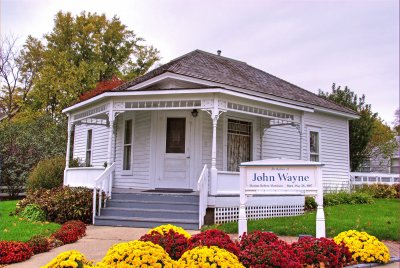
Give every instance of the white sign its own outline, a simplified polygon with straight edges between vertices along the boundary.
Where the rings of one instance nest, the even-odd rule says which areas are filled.
[[[263,189],[261,190],[271,189],[300,190],[316,190],[316,167],[283,166],[248,166],[246,169],[246,191],[250,191],[254,190]]]
[[[247,195],[256,194],[281,194],[298,193],[303,194],[306,192],[316,194],[316,201],[318,205],[316,216],[316,237],[325,237],[325,220],[323,208],[323,196],[322,173],[321,168],[323,163],[298,160],[280,159],[269,159],[244,163],[240,164],[240,196],[239,219],[238,227],[240,236],[247,231],[247,220],[245,208],[247,200]]]

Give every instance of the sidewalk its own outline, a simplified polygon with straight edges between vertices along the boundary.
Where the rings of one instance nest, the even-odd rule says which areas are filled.
[[[139,239],[144,234],[148,232],[149,229],[145,228],[112,227],[106,226],[93,226],[91,225],[87,227],[86,236],[74,243],[65,245],[52,250],[48,252],[35,255],[30,259],[24,262],[13,264],[6,266],[12,268],[37,268],[46,264],[62,252],[70,250],[77,250],[86,256],[87,259],[97,262],[103,258],[109,248],[114,244]],[[388,241],[384,241],[390,251],[391,256],[399,257],[400,247],[399,243]],[[400,268],[400,262],[389,264],[380,266],[380,267],[391,268]],[[279,237],[289,243],[297,241],[297,237]],[[188,231],[189,233],[194,234],[200,231]]]

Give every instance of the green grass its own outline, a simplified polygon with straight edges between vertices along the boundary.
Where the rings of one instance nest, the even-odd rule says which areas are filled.
[[[28,241],[31,237],[35,235],[40,234],[48,236],[55,232],[61,226],[55,223],[33,222],[26,220],[21,219],[16,216],[10,216],[9,214],[14,211],[17,201],[0,201],[0,241],[4,240],[11,241]]]
[[[381,239],[399,241],[400,237],[400,219],[399,215],[400,207],[400,199],[375,199],[375,204],[347,205],[339,205],[324,208],[326,221],[326,233],[327,237],[334,237],[340,232],[352,229],[360,231],[364,231]],[[264,231],[271,231],[279,235],[292,236],[297,236],[300,234],[306,234],[315,235],[315,222],[316,212],[309,212],[301,216],[274,218],[259,220],[248,221],[248,232],[257,230]],[[236,222],[218,225],[206,226],[205,229],[218,229],[223,230],[228,233],[237,233],[238,229]]]

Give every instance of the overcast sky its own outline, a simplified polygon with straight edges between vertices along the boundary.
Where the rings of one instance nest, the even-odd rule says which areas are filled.
[[[104,13],[110,18],[115,15],[130,29],[160,50],[163,64],[196,48],[215,53],[219,48],[224,56],[240,60],[315,93],[320,89],[330,92],[333,81],[338,85],[347,86],[358,94],[365,94],[367,103],[371,103],[373,111],[378,113],[389,124],[393,121],[395,109],[399,108],[399,0],[389,0],[295,1],[272,1],[262,0],[230,1],[204,0],[200,1],[178,0],[163,1],[159,0],[131,0],[127,1],[111,0],[1,0],[1,34],[13,34],[19,37],[22,43],[29,34],[39,38],[52,30],[54,15],[60,10],[78,14],[83,10],[93,12]]]

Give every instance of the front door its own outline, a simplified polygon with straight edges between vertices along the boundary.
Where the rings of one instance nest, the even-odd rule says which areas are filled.
[[[173,111],[169,112],[163,112],[160,119],[160,127],[158,143],[160,147],[160,161],[157,165],[159,169],[158,175],[158,179],[156,183],[156,188],[166,188],[189,189],[190,183],[190,138],[191,136],[190,117],[188,112],[178,111],[180,112]]]

